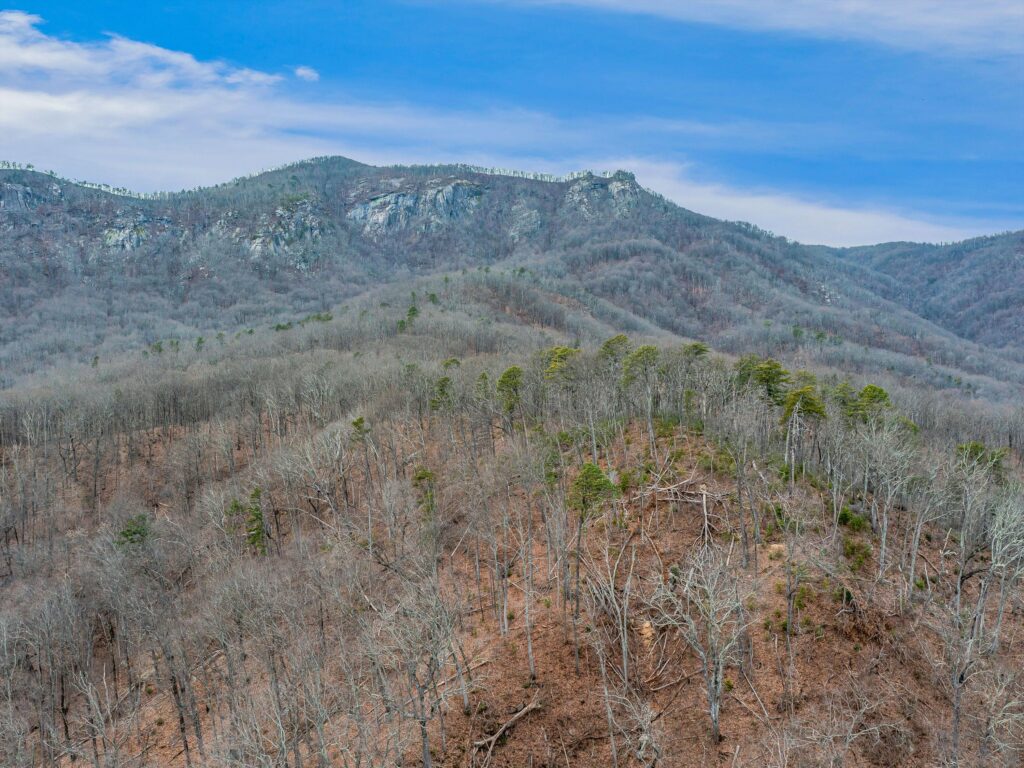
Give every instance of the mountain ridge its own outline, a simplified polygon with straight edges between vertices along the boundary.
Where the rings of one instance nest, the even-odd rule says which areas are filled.
[[[802,245],[747,224],[721,221],[695,213],[643,188],[629,172],[542,177],[460,165],[375,167],[340,157],[310,159],[214,186],[165,196],[129,197],[28,169],[0,169],[0,274],[10,288],[0,300],[9,331],[0,335],[0,361],[17,375],[61,357],[80,360],[146,345],[164,337],[186,337],[325,310],[378,284],[473,269],[526,269],[555,293],[575,291],[607,301],[676,335],[706,339],[730,352],[749,348],[798,353],[816,345],[823,361],[851,363],[854,344],[893,360],[872,359],[871,365],[908,369],[907,374],[954,386],[961,374],[927,372],[930,365],[1009,382],[1024,381],[1024,348],[1019,346],[1013,302],[1024,290],[1024,278],[1005,280],[995,321],[980,325],[970,295],[959,306],[943,301],[951,286],[941,276],[960,257],[969,274],[956,279],[983,291],[991,283],[971,277],[984,272],[987,258],[1013,259],[1024,246],[1024,231],[940,246],[895,243],[849,249]],[[918,285],[906,277],[917,257],[929,258],[935,279]]]
[[[234,177],[223,182],[178,190],[160,190],[152,192],[141,192],[124,187],[115,187],[107,183],[76,179],[64,176],[52,170],[40,170],[32,164],[24,164],[13,161],[0,161],[0,177],[5,171],[33,173],[61,182],[119,197],[141,200],[167,200],[235,186],[260,177],[319,164],[340,163],[372,170],[408,170],[416,172],[449,170],[472,174],[495,176],[552,183],[565,183],[589,176],[608,179],[620,173],[636,178],[632,171],[620,168],[614,171],[585,169],[559,174],[463,163],[403,164],[376,166],[341,155],[323,155],[301,159]],[[945,247],[971,244],[1010,235],[1024,235],[1024,230],[1005,230],[954,241],[926,241],[904,240],[882,241],[850,246],[831,246],[794,240],[786,235],[774,232],[742,219],[716,219],[721,222],[757,229],[769,235],[809,247],[820,247],[839,252],[857,252],[867,248],[904,245]],[[643,187],[644,191],[684,210],[694,212],[651,188]]]

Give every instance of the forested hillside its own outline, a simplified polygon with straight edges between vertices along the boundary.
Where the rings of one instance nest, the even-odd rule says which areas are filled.
[[[1007,397],[1024,381],[1024,352],[1019,344],[1020,234],[946,248],[898,245],[843,251],[802,246],[748,226],[718,221],[689,212],[641,188],[628,172],[554,180],[490,173],[464,166],[374,168],[341,158],[322,158],[207,189],[143,199],[79,185],[30,170],[0,169],[0,280],[0,363],[6,383],[59,362],[89,363],[160,342],[191,344],[199,337],[298,320],[381,285],[423,275],[482,270],[522,273],[545,290],[594,307],[600,300],[669,333],[712,342],[722,350],[810,356],[854,371],[886,370],[930,386],[960,388],[983,397]]]
[[[1024,233],[1017,232],[940,246],[900,243],[846,250],[843,255],[893,278],[892,287],[885,293],[919,314],[970,339],[995,347],[1021,348],[1024,338],[1024,297],[1021,293],[1024,282]]]
[[[939,247],[896,244],[844,251],[799,245],[748,226],[700,217],[641,188],[629,173],[542,179],[467,167],[375,168],[331,157],[192,192],[141,198],[22,169],[0,170],[0,765],[12,768],[325,768],[329,766],[630,767],[1018,766],[1024,758],[1024,402],[1024,352],[1015,336],[1020,234]],[[972,290],[992,303],[968,304]]]
[[[1024,519],[1019,448],[1024,437],[1021,406],[972,403],[957,392],[910,388],[827,370],[793,370],[755,353],[736,358],[675,337],[615,334],[615,309],[598,318],[583,305],[537,291],[524,277],[474,274],[404,283],[280,329],[262,328],[200,343],[164,345],[0,396],[0,765],[27,766],[617,766],[1019,765],[1024,748],[1023,606]]]

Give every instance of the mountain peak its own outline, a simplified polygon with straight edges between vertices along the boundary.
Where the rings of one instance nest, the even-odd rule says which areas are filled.
[[[167,195],[139,197],[108,188],[74,183],[27,168],[0,169],[0,274],[6,278],[0,321],[24,349],[47,349],[54,336],[46,325],[24,326],[23,318],[46,315],[55,295],[70,326],[91,328],[118,314],[111,309],[131,294],[153,311],[128,314],[125,326],[106,332],[125,339],[162,334],[172,316],[211,328],[296,312],[322,311],[328,294],[336,301],[402,275],[428,275],[466,269],[532,269],[537,280],[549,281],[556,289],[596,296],[670,333],[707,339],[726,350],[782,343],[793,327],[826,339],[847,339],[967,372],[1000,370],[1005,378],[1024,381],[1019,305],[1024,304],[1024,261],[1018,257],[1020,237],[1004,236],[944,247],[895,244],[851,251],[801,246],[753,228],[699,216],[644,190],[630,171],[580,172],[556,176],[468,165],[373,167],[344,157],[321,157],[294,163],[215,186]],[[0,346],[0,367],[25,370],[31,357]],[[223,295],[226,285],[247,287],[236,296]],[[985,265],[1006,262],[1000,273]],[[64,354],[80,354],[72,343]]]

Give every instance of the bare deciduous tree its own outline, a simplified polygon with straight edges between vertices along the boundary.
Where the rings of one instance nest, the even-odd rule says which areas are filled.
[[[748,622],[744,608],[740,585],[726,556],[716,546],[697,549],[687,562],[671,570],[667,579],[660,576],[657,586],[648,603],[653,622],[656,626],[679,634],[700,660],[705,683],[706,696],[714,743],[720,742],[720,716],[725,673],[726,668],[737,660],[737,653]]]

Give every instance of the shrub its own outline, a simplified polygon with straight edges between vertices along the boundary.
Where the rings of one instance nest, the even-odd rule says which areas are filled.
[[[845,587],[840,587],[833,592],[833,597],[835,601],[841,603],[844,607],[852,604],[854,600],[853,594]]]
[[[117,535],[116,542],[121,549],[140,546],[149,539],[151,531],[151,525],[149,517],[143,513],[129,518],[121,530]]]
[[[843,544],[843,552],[844,556],[849,562],[851,568],[854,572],[858,571],[864,566],[871,554],[871,547],[867,544],[858,540],[848,537],[844,537]]]
[[[732,475],[736,469],[735,462],[731,456],[726,452],[716,448],[712,451],[704,451],[699,454],[697,458],[697,463],[700,468],[707,471],[722,473]]]
[[[661,438],[669,438],[673,436],[680,423],[680,418],[674,416],[666,416],[655,418],[655,429],[656,437]]]
[[[808,584],[801,584],[798,589],[794,599],[794,604],[797,610],[803,610],[806,606],[809,600],[814,596]]]
[[[848,527],[851,531],[856,532],[864,530],[867,525],[867,521],[865,517],[852,512],[848,507],[844,507],[839,514],[838,520],[841,525]]]

